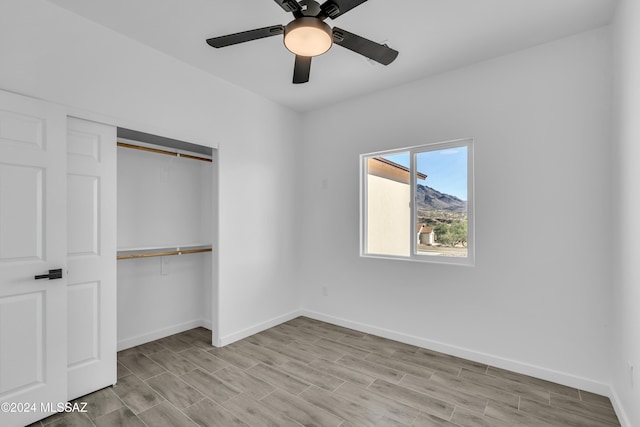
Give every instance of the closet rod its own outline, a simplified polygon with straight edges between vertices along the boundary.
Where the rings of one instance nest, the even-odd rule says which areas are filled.
[[[199,249],[190,249],[170,251],[157,252],[143,253],[137,253],[131,254],[117,255],[117,260],[143,258],[151,257],[168,256],[188,254],[207,252],[212,252],[212,248],[203,248]]]
[[[117,146],[120,147],[134,149],[156,153],[161,154],[170,155],[174,157],[179,157],[197,160],[208,162],[212,162],[212,159],[180,153],[153,148],[135,145],[121,142],[117,142]]]

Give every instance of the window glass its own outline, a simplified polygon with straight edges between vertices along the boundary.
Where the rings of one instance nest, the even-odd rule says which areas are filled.
[[[410,256],[410,222],[411,212],[410,205],[411,197],[410,174],[409,164],[410,152],[404,152],[393,155],[379,156],[372,156],[367,159],[367,239],[367,253],[404,256]]]
[[[464,264],[473,264],[474,252],[473,201],[473,150],[472,139],[425,145],[398,150],[362,155],[361,202],[361,255],[368,256]]]
[[[468,155],[466,146],[415,153],[415,162],[417,171],[416,178],[415,216],[417,220],[416,232],[417,234],[415,251],[420,254],[445,256],[468,257],[468,201],[467,192],[468,174],[467,161]],[[423,170],[429,174],[420,174]]]

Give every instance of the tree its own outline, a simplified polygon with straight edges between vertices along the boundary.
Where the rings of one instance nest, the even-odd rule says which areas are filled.
[[[453,242],[453,246],[461,244],[465,247],[467,243],[468,231],[468,226],[466,221],[455,221],[450,227],[449,232],[451,233]]]
[[[437,242],[445,246],[455,246],[459,244],[466,246],[468,234],[468,226],[466,221],[455,221],[450,224],[441,223],[435,226],[434,230]]]

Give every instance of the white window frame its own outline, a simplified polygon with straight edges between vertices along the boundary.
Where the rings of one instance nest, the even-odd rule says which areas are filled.
[[[474,138],[466,138],[455,140],[431,143],[409,147],[363,154],[360,155],[360,257],[376,258],[470,266],[475,266],[475,211],[474,160]],[[467,257],[456,257],[418,253],[417,248],[417,232],[416,227],[417,223],[415,201],[417,196],[416,161],[416,154],[423,152],[443,150],[463,146],[467,147],[467,210],[468,230]],[[372,157],[399,154],[408,152],[410,157],[410,177],[409,181],[410,189],[410,231],[411,229],[409,256],[405,256],[370,253],[366,251],[367,246],[368,188],[368,180],[367,159]]]

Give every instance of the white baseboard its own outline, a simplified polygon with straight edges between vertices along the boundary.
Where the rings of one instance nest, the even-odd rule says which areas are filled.
[[[620,399],[614,387],[610,387],[609,396],[617,416],[620,422],[622,427],[632,427],[626,412],[623,407]]]
[[[297,310],[292,311],[292,312],[279,316],[273,318],[244,329],[225,336],[220,338],[218,343],[214,343],[215,346],[221,347],[240,340],[275,326],[293,319],[300,316],[301,312]]]
[[[152,331],[132,337],[122,339],[117,342],[117,351],[125,350],[126,349],[175,334],[182,332],[198,327],[204,327],[211,330],[211,321],[201,319],[197,319],[191,321]]]
[[[611,388],[609,384],[602,383],[589,379],[545,368],[522,362],[480,352],[436,341],[426,339],[386,329],[324,314],[309,310],[300,310],[300,315],[367,333],[428,349],[440,352],[530,376],[606,396],[611,396]]]

